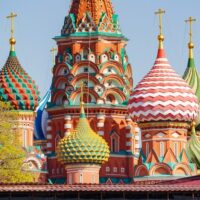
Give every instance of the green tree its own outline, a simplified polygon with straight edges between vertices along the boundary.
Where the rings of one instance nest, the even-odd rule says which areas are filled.
[[[16,118],[17,116],[17,112],[13,111],[12,108],[9,103],[7,103],[0,101],[0,182],[5,183],[12,183],[29,182],[33,182],[34,178],[34,175],[27,171],[22,171],[22,166],[24,161],[26,157],[26,153],[25,151],[20,144],[19,136],[16,130],[15,123]]]

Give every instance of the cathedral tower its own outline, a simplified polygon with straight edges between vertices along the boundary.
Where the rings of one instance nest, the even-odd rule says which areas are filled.
[[[11,19],[11,29],[10,48],[10,52],[6,62],[0,72],[0,96],[2,101],[10,102],[13,109],[17,111],[17,119],[16,126],[17,124],[17,129],[20,135],[22,146],[26,148],[26,147],[33,146],[33,132],[35,116],[34,111],[37,106],[40,99],[38,89],[35,83],[32,79],[21,66],[18,59],[16,55],[15,47],[16,41],[14,37],[14,19],[17,15],[14,13],[12,13],[6,18]]]
[[[160,15],[160,33],[158,36],[159,46],[156,60],[152,68],[149,72],[136,87],[130,98],[129,105],[130,113],[132,118],[137,121],[142,132],[142,149],[137,167],[136,168],[135,173],[135,177],[162,178],[180,176],[196,175],[196,165],[190,162],[186,150],[188,129],[190,128],[191,123],[197,115],[198,111],[198,100],[192,90],[182,78],[178,75],[175,72],[169,63],[167,59],[163,45],[164,37],[162,33],[162,16],[165,12],[161,9],[155,13]]]
[[[100,176],[101,182],[113,181],[118,182],[129,182],[133,176],[134,161],[137,156],[139,147],[137,130],[135,129],[135,125],[128,116],[127,108],[127,104],[133,84],[132,73],[132,69],[129,63],[125,48],[128,40],[123,36],[119,26],[118,17],[115,13],[110,0],[93,0],[89,1],[81,0],[73,0],[69,13],[65,18],[64,24],[60,36],[55,37],[58,48],[58,53],[56,57],[56,62],[53,71],[51,102],[48,107],[49,118],[48,123],[47,144],[49,173],[49,177],[55,180],[64,177],[64,171],[63,167],[57,160],[55,154],[56,147],[60,139],[69,134],[77,125],[79,118],[80,92],[80,85],[82,81],[85,85],[83,99],[84,99],[86,115],[93,130],[103,137],[108,142],[111,152],[109,161],[101,167]]]

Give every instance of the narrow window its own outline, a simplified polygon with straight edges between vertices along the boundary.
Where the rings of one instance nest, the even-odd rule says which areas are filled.
[[[80,183],[83,183],[83,174],[81,172],[80,177]]]
[[[178,156],[178,143],[174,143],[174,153],[177,158]]]
[[[149,153],[149,143],[146,143],[146,157],[148,157]]]
[[[165,151],[164,147],[164,143],[162,142],[160,142],[160,156],[163,157],[164,157],[164,151]]]
[[[26,148],[27,146],[27,130],[25,128],[23,131],[23,147]]]
[[[69,184],[72,184],[72,174],[69,174]]]

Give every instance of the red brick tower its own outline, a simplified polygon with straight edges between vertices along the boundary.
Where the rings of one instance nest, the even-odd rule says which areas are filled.
[[[85,85],[84,92],[85,112],[92,128],[96,132],[108,142],[111,151],[110,158],[107,164],[103,165],[100,172],[100,181],[105,182],[109,181],[114,182],[131,182],[133,175],[135,158],[138,154],[138,135],[135,129],[135,124],[128,118],[127,105],[128,99],[133,86],[132,71],[125,49],[128,40],[122,35],[118,21],[118,16],[115,14],[110,0],[93,0],[89,1],[81,0],[73,0],[69,14],[65,18],[64,25],[61,32],[61,36],[55,37],[58,48],[58,53],[56,57],[56,63],[53,69],[52,92],[52,97],[51,102],[48,108],[49,118],[48,123],[47,142],[49,178],[55,181],[65,177],[65,173],[63,167],[57,160],[55,152],[59,140],[70,133],[76,126],[79,119],[80,91],[80,85],[83,81]]]

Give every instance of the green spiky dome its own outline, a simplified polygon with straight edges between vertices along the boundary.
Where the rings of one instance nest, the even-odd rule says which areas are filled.
[[[77,125],[76,129],[68,136],[66,136],[59,142],[57,150],[57,157],[59,161],[63,164],[87,163],[90,164],[98,164],[100,165],[104,163],[108,160],[110,153],[109,147],[105,140],[100,136],[92,130],[87,119],[86,118],[84,113],[81,113],[81,116]]]
[[[195,66],[194,58],[189,58],[188,63],[188,65],[183,77],[185,80],[191,87],[198,98],[199,102],[200,100],[200,77],[197,70]]]
[[[198,169],[200,169],[200,142],[198,138],[197,137],[195,129],[195,126],[192,127],[191,137],[187,144],[187,152],[190,159],[190,160],[196,164]]]
[[[10,51],[10,54],[4,66],[0,72],[0,97],[2,101],[10,102],[14,109],[19,110],[34,110],[37,106],[40,99],[38,89],[35,83],[31,78],[24,70],[21,66],[16,56],[16,55],[15,51]]]

